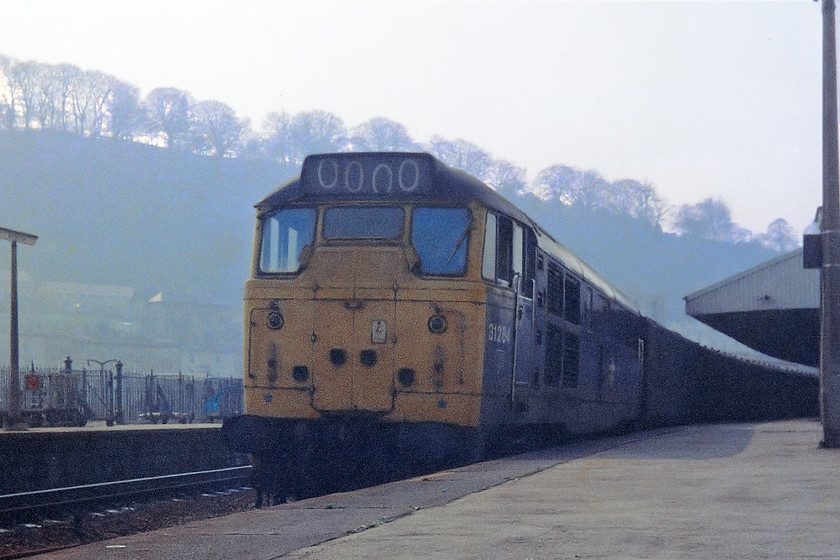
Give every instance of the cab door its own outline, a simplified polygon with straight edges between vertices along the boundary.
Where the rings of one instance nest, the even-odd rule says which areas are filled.
[[[313,377],[315,388],[313,394],[313,406],[316,410],[333,412],[349,411],[387,412],[393,407],[393,385],[394,341],[392,332],[395,326],[394,301],[349,297],[348,298],[316,300],[314,318],[316,338]]]
[[[354,310],[346,303],[354,300],[348,292],[347,297],[333,297],[314,300],[313,324],[314,360],[312,373],[314,389],[312,397],[312,405],[316,410],[329,412],[348,411],[352,409],[353,371],[356,365],[352,360],[354,341]]]
[[[482,271],[484,278],[503,288],[512,304],[512,310],[497,309],[489,318],[489,333],[488,338],[491,342],[510,341],[512,348],[508,347],[508,361],[505,367],[511,403],[517,409],[527,409],[528,391],[517,390],[533,384],[535,363],[534,356],[535,332],[534,282],[535,278],[536,241],[534,232],[508,217],[489,212],[486,221],[484,256]]]
[[[536,311],[534,303],[535,280],[536,239],[532,230],[514,224],[513,233],[513,259],[514,286],[516,293],[516,302],[514,364],[515,385],[532,385],[535,380],[535,337]]]

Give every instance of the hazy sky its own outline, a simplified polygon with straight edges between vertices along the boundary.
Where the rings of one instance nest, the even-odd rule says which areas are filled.
[[[337,114],[350,128],[378,115],[403,123],[415,139],[424,143],[434,135],[474,142],[494,155],[526,168],[529,178],[555,163],[597,171],[610,180],[625,178],[650,181],[671,204],[694,203],[711,196],[727,200],[737,223],[754,231],[764,231],[773,218],[784,217],[800,232],[811,220],[821,198],[821,3],[805,0],[746,2],[612,1],[417,1],[140,0],[0,0],[0,53],[22,60],[74,64],[88,70],[102,70],[139,87],[143,96],[155,87],[170,86],[190,91],[196,99],[215,99],[227,103],[259,130],[267,112],[321,109]]]

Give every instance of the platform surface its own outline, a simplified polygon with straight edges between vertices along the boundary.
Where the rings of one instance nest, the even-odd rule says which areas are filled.
[[[818,449],[822,431],[818,422],[804,421],[677,427],[586,442],[489,462],[345,494],[337,494],[85,546],[48,555],[56,559],[123,558],[127,559],[190,558],[284,559],[413,558],[481,559],[632,558],[691,559],[840,558],[840,450]]]

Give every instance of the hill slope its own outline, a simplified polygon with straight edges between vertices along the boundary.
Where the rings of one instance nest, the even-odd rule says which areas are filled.
[[[153,363],[137,363],[137,368],[178,368],[189,362],[177,355],[197,353],[191,339],[202,339],[206,348],[219,347],[232,355],[239,354],[241,293],[249,268],[254,215],[253,204],[297,172],[264,161],[208,158],[136,143],[42,131],[0,131],[0,226],[38,234],[37,246],[18,251],[22,283],[22,313],[29,313],[36,326],[23,330],[41,341],[20,354],[23,361],[56,360],[70,353],[91,353],[117,347],[143,361],[148,353],[133,347],[169,347],[169,356]],[[512,201],[640,305],[647,315],[689,334],[701,325],[685,317],[681,296],[777,255],[756,243],[730,245],[666,233],[641,220],[540,201],[531,195],[513,196]],[[54,291],[79,292],[82,288],[43,288],[47,284],[116,286],[129,289],[125,297],[102,293],[89,299],[83,320],[97,324],[84,330],[85,338],[67,324],[80,322],[80,297],[54,297]],[[207,314],[207,304],[226,310],[213,316],[229,317],[228,326],[216,330],[199,319]],[[150,311],[148,299],[161,292],[163,302],[179,302],[177,312]],[[170,322],[193,325],[186,332],[161,334]],[[8,278],[8,252],[0,250],[0,278]],[[28,281],[41,289],[23,290]],[[8,293],[7,279],[0,291]]]
[[[40,236],[36,248],[21,254],[21,266],[39,279],[132,286],[143,293],[176,294],[179,299],[227,299],[237,297],[247,270],[252,238],[253,203],[288,177],[279,167],[231,159],[217,160],[131,142],[87,138],[69,134],[9,131],[0,133],[0,183],[4,227],[30,232]]]

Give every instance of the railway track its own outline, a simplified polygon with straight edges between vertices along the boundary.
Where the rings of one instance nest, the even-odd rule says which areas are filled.
[[[68,487],[0,495],[0,523],[20,523],[29,519],[38,518],[69,510],[80,510],[102,504],[138,499],[148,496],[157,496],[188,491],[200,491],[205,488],[247,484],[251,469],[250,465],[149,477]]]

